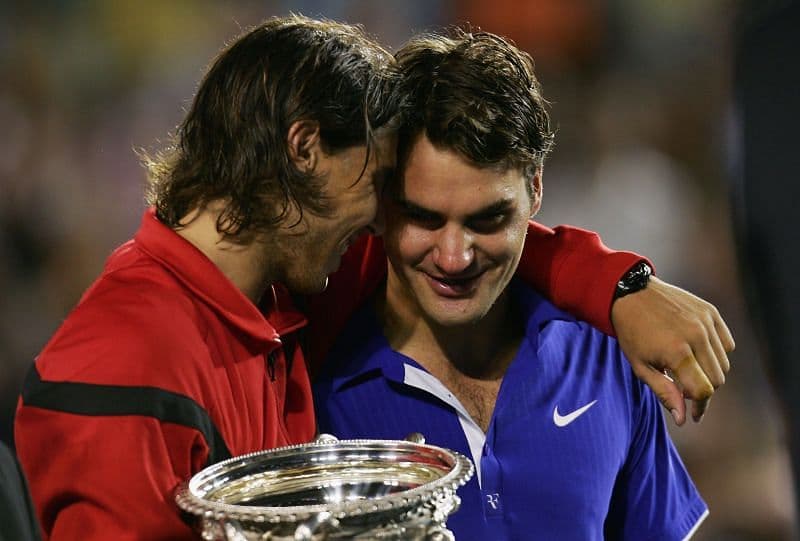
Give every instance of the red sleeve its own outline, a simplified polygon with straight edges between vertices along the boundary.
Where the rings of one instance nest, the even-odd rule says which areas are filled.
[[[517,273],[521,278],[548,297],[558,307],[595,326],[607,334],[614,336],[610,313],[617,281],[636,263],[648,260],[632,252],[614,251],[605,246],[596,233],[571,226],[558,226],[552,229],[531,220],[524,249]]]
[[[152,418],[139,416],[97,417],[71,414],[21,405],[17,412],[16,433],[17,451],[27,477],[45,541],[98,540],[141,541],[194,539],[191,529],[181,519],[172,495],[178,484],[200,468],[208,455],[208,448],[201,434],[194,429],[172,424],[163,424]]]
[[[203,397],[200,371],[187,369],[196,350],[205,346],[189,331],[183,309],[162,295],[157,304],[134,288],[118,288],[80,304],[70,315],[38,357],[23,386],[15,421],[15,439],[18,456],[26,475],[45,541],[102,540],[138,541],[195,539],[189,526],[184,523],[173,497],[176,486],[207,465],[212,446],[197,426],[161,420],[157,415],[126,413],[141,410],[140,405],[153,403],[164,419],[183,418],[174,414],[182,403],[172,397]],[[117,388],[126,388],[130,393],[123,395]]]

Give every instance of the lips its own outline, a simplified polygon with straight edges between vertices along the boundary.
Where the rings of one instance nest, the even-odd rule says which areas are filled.
[[[462,298],[470,296],[478,289],[479,283],[483,273],[468,277],[438,277],[425,273],[426,280],[433,291],[440,296],[450,298]]]

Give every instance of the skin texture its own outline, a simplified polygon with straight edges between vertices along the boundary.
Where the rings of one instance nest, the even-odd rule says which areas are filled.
[[[692,418],[699,423],[707,409],[714,391],[725,382],[725,376],[731,368],[727,354],[736,347],[732,334],[714,306],[690,293],[653,277],[645,289],[616,300],[612,307],[611,316],[619,341],[637,376],[650,386],[671,414],[678,425],[684,424],[686,417],[685,397],[692,401]]]
[[[289,130],[290,156],[300,170],[311,170],[325,180],[325,192],[332,210],[329,216],[318,216],[306,211],[300,216],[296,209],[292,210],[277,230],[262,239],[265,249],[259,266],[264,267],[272,260],[282,261],[281,265],[273,280],[285,284],[291,291],[304,294],[315,293],[325,290],[328,276],[339,268],[341,257],[355,239],[365,233],[380,233],[381,226],[378,222],[378,196],[386,179],[394,169],[395,145],[392,134],[379,133],[367,159],[367,146],[355,146],[330,155],[324,150],[315,125],[310,122],[298,123]]]

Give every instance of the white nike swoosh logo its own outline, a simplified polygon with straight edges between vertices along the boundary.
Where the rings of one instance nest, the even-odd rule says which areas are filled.
[[[586,405],[566,415],[559,415],[558,406],[555,407],[553,414],[553,421],[557,427],[565,427],[574,421],[595,404],[598,400],[594,400]]]

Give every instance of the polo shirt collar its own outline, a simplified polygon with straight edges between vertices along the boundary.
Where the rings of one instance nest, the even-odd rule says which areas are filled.
[[[386,379],[400,383],[404,383],[406,364],[422,370],[426,370],[413,359],[393,350],[388,343],[374,308],[373,297],[366,304],[354,317],[338,340],[344,344],[354,344],[356,340],[362,341],[368,336],[367,342],[358,347],[348,349],[348,353],[355,351],[356,355],[348,354],[348,359],[337,358],[327,365],[333,368],[334,372],[332,379],[333,389],[337,391],[347,384],[355,380],[367,377],[370,373],[383,375]],[[573,316],[556,307],[528,286],[515,277],[509,285],[516,309],[527,318],[526,329],[526,338],[534,344],[538,343],[540,329],[552,320],[576,321]],[[330,353],[336,357],[337,347]],[[344,361],[346,365],[340,364]]]
[[[155,214],[155,210],[152,206],[145,211],[140,228],[135,236],[135,242],[142,250],[173,274],[186,288],[217,312],[219,316],[258,342],[280,344],[280,333],[288,333],[306,324],[305,316],[293,309],[288,291],[282,285],[275,285],[267,291],[262,302],[263,313],[234,285],[204,253],[159,220]]]

